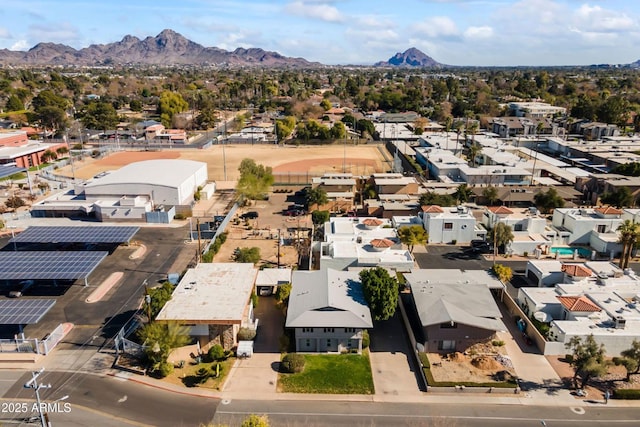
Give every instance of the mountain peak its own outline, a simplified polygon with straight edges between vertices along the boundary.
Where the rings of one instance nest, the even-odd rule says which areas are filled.
[[[415,67],[440,67],[442,65],[415,47],[412,47],[402,52],[397,53],[387,61],[377,63],[376,66]]]

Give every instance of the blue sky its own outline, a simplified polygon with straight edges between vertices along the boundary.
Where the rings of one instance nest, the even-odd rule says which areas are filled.
[[[0,47],[25,51],[41,41],[61,43],[80,48],[96,43],[107,43],[121,40],[127,33],[142,38],[156,35],[165,28],[170,28],[199,44],[232,50],[238,47],[257,47],[328,64],[371,64],[415,46],[441,63],[456,65],[577,65],[601,63],[628,63],[640,59],[640,8],[637,0],[597,0],[586,2],[578,0],[251,0],[24,0],[6,2],[0,10]]]

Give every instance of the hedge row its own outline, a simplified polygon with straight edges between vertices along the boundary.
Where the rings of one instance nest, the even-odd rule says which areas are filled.
[[[611,396],[615,399],[634,400],[640,400],[640,389],[618,389],[613,391],[613,395]]]

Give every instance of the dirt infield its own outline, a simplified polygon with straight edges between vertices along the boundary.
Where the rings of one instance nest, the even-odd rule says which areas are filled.
[[[208,164],[209,181],[221,180],[230,181],[239,179],[238,167],[243,158],[252,158],[258,163],[272,167],[275,173],[281,174],[302,172],[316,174],[327,172],[350,172],[364,175],[388,170],[389,168],[377,145],[339,146],[309,146],[287,147],[268,145],[216,145],[204,150],[191,149],[187,150],[175,149],[153,152],[124,151],[97,160],[89,158],[75,164],[76,178],[88,179],[103,171],[113,170],[130,163],[149,159],[183,159],[201,161]],[[71,167],[58,169],[58,173],[72,177]]]

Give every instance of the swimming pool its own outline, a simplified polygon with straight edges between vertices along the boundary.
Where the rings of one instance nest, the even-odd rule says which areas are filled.
[[[591,258],[591,252],[588,248],[580,247],[553,247],[549,250],[551,254],[559,253],[560,256],[572,256],[577,249],[579,257],[587,258]]]

